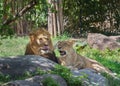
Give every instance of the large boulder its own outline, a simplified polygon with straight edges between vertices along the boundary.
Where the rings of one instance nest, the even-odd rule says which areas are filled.
[[[87,39],[87,41],[90,47],[95,48],[101,50],[105,50],[106,48],[112,50],[119,49],[120,47],[120,43],[115,40],[111,37],[106,36],[102,34],[96,33],[89,33]]]
[[[49,79],[49,81],[50,81],[51,78],[54,81],[49,83],[53,83],[54,86],[55,86],[55,83],[58,84],[59,86],[67,86],[67,84],[66,81],[61,76],[55,75],[54,74],[46,74],[41,76],[35,76],[31,78],[25,79],[25,80],[16,80],[16,81],[11,81],[11,82],[6,83],[3,86],[44,86],[43,81],[45,83],[45,80]],[[47,85],[48,83],[46,83]],[[47,82],[49,82],[47,81]]]
[[[72,73],[74,77],[79,77],[77,76],[82,77],[81,79],[83,83],[83,86],[110,86],[108,84],[108,80],[104,77],[98,73],[96,73],[96,71],[92,69],[88,68],[84,69],[78,70],[72,70]]]
[[[34,55],[27,55],[23,56],[15,56],[11,57],[13,56],[6,58],[8,57],[0,58],[0,73],[2,73],[4,75],[10,75],[12,79],[13,78],[16,77],[17,75],[17,77],[21,76],[27,72],[32,73],[33,73],[38,69],[44,70],[45,71],[52,70],[56,64],[56,63],[48,59],[44,58],[40,56]]]

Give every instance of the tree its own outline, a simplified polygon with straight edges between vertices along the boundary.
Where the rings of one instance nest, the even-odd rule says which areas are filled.
[[[120,4],[120,0],[74,0],[68,1],[70,0],[64,0],[63,3],[63,9],[64,19],[67,20],[66,24],[64,28],[65,28],[65,32],[66,31],[73,35],[81,36],[82,33],[84,36],[84,32],[86,34],[88,32],[95,32],[102,33],[107,35],[114,34],[120,34],[120,9],[119,11]]]
[[[23,21],[19,21],[20,20],[20,16],[21,18],[26,12],[32,8],[37,4],[37,0],[32,0],[28,2],[26,3],[28,4],[24,4],[27,2],[25,1],[23,5],[23,2],[19,2],[18,0],[4,0],[4,3],[3,1],[3,0],[2,0],[1,5],[3,2],[3,9],[2,9],[4,13],[1,15],[4,15],[0,17],[3,18],[3,21],[1,21],[0,30],[0,35],[11,35],[15,32],[13,32],[14,30],[14,26],[13,28],[15,21],[16,23],[17,18],[18,20],[19,18],[18,23],[17,22],[18,26],[23,24],[21,22]],[[20,27],[17,31],[21,29],[21,30],[23,34],[23,29],[21,28]]]
[[[51,34],[52,36],[56,37],[56,36],[61,34],[63,31],[63,16],[62,12],[63,14],[62,9],[63,11],[62,6],[62,0],[48,0],[49,5],[48,12],[48,30]]]

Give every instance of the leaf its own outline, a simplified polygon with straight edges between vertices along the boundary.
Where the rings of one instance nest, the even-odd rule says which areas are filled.
[[[60,57],[60,51],[59,53],[58,49],[55,49],[54,51],[56,56],[59,57]]]

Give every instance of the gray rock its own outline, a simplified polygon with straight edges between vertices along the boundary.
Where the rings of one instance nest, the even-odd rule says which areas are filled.
[[[61,76],[53,74],[46,74],[42,76],[42,80],[41,81],[49,77],[50,77],[60,85],[58,86],[67,86],[67,83],[66,82]]]
[[[63,78],[57,75],[49,74],[44,74],[46,75],[39,76],[35,76],[31,78],[23,80],[18,80],[9,82],[3,85],[4,86],[43,86],[43,83],[42,83],[45,79],[49,77],[53,79],[59,86],[67,86],[67,84]]]
[[[26,73],[26,72],[33,73],[39,68],[40,69],[46,71],[54,69],[54,67],[56,64],[56,63],[48,59],[44,58],[40,56],[32,55],[28,55],[24,56],[16,56],[5,58],[0,58],[0,73],[4,74],[5,75],[10,75],[12,79],[13,78],[16,77],[17,75],[17,77],[22,75]]]
[[[115,40],[114,41],[112,37],[110,37],[97,33],[89,33],[87,39],[87,41],[90,47],[95,48],[101,50],[105,50],[106,48],[112,50],[119,49],[120,47],[120,43]]]
[[[22,80],[15,80],[17,81],[12,81],[7,83],[1,86],[43,86],[38,83],[30,81]]]
[[[108,37],[118,42],[120,42],[120,35],[116,36],[110,36]]]
[[[77,76],[83,77],[81,79],[83,83],[83,86],[110,86],[108,84],[108,80],[104,77],[101,75],[97,73],[96,72],[95,70],[88,68],[84,69],[78,70],[72,70],[72,73],[74,77],[79,77]]]

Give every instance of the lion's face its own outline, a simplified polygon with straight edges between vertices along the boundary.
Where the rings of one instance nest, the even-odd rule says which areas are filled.
[[[61,57],[65,57],[68,53],[68,52],[70,45],[68,42],[64,41],[59,41],[57,44],[57,48],[59,52]]]
[[[38,53],[36,54],[43,55],[49,53],[52,51],[53,51],[53,47],[50,34],[49,33],[49,32],[43,29],[41,29],[35,32],[30,34],[30,38],[31,42],[30,41],[33,51],[36,50],[34,51]]]
[[[71,56],[72,56],[74,52],[73,45],[73,41],[68,41],[70,40],[66,41],[60,41],[56,44],[56,48],[57,48],[60,54],[59,60],[61,65],[65,65],[66,66],[70,64],[71,64],[72,61]],[[68,59],[68,57],[69,57],[69,58]]]

